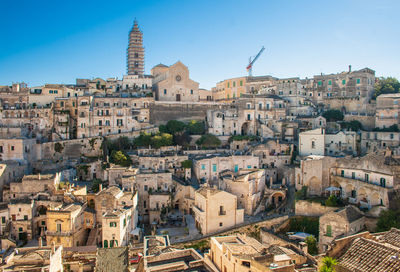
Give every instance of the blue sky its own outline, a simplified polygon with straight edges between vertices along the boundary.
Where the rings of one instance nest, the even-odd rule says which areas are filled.
[[[217,0],[111,1],[64,1],[0,0],[0,86],[22,81],[32,86],[48,83],[74,83],[76,78],[109,77],[122,77],[126,72],[126,50],[129,31],[136,17],[143,32],[146,55],[146,73],[150,73],[150,68],[159,63],[170,65],[179,60],[189,67],[192,79],[197,80],[202,88],[210,88],[223,79],[247,75],[246,68],[249,56],[254,56],[263,45],[267,48],[252,69],[254,75],[270,75],[278,77],[310,77],[316,74],[342,72],[351,64],[354,69],[369,67],[375,70],[378,76],[394,76],[400,79],[400,25],[398,17],[400,0],[337,0],[333,1],[283,0],[239,0],[221,1]]]

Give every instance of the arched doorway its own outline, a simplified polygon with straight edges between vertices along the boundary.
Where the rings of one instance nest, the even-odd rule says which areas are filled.
[[[249,131],[249,124],[250,123],[247,122],[243,123],[243,124],[241,128],[241,134],[243,135],[247,135]]]

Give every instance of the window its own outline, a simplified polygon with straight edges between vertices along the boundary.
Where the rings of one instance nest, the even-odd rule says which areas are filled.
[[[251,118],[251,114],[248,114],[247,116],[247,120],[249,120],[250,122]]]
[[[233,81],[233,87],[236,87],[236,83],[237,82]]]
[[[369,182],[369,174],[365,174],[365,182]]]
[[[220,221],[219,226],[222,227],[223,225],[222,221],[221,223]]]
[[[14,151],[15,149],[15,147],[13,146],[11,146],[11,151]]]
[[[230,88],[230,82],[227,83],[227,88]]]
[[[148,191],[148,186],[146,185],[144,185],[144,191]]]
[[[217,172],[217,165],[215,164],[212,165],[213,172]]]
[[[380,178],[380,186],[385,187],[386,187],[386,179],[384,178]]]
[[[356,190],[352,190],[351,192],[351,196],[352,198],[356,198],[357,197],[357,193]]]
[[[360,84],[361,82],[362,81],[358,78],[356,82],[358,83],[356,84]]]
[[[331,225],[327,225],[326,230],[326,236],[331,237],[332,237],[332,226]]]
[[[61,232],[62,229],[61,224],[62,223],[57,223],[57,232]]]
[[[205,170],[205,164],[202,164],[201,167],[202,170]]]
[[[322,81],[318,81],[318,86],[322,86]]]
[[[28,215],[24,215],[24,220],[28,220]]]
[[[166,95],[167,94],[167,90],[165,88],[164,90],[164,95]]]
[[[346,80],[342,80],[342,85],[345,85],[346,84]]]
[[[193,95],[193,90],[190,90],[190,94]]]
[[[234,166],[234,172],[238,172],[239,169],[237,164],[235,165]]]
[[[315,141],[312,141],[311,144],[311,148],[313,149],[317,148],[315,146]]]
[[[251,165],[247,165],[247,168],[250,169],[251,169]]]
[[[352,172],[352,179],[355,179],[355,172]]]
[[[103,246],[104,248],[108,248],[108,241],[106,240],[104,240],[104,245]]]
[[[332,85],[332,81],[330,79],[328,82],[328,85]]]
[[[6,222],[6,217],[3,216],[1,222],[2,220],[2,224],[5,224]]]
[[[110,222],[110,227],[117,227],[117,223],[115,222]]]
[[[3,146],[0,146],[0,153],[3,153]]]
[[[243,86],[243,81],[241,79],[240,84],[240,86]]]
[[[19,232],[23,232],[23,228],[21,226],[19,229]]]
[[[344,176],[345,171],[343,170],[341,170],[341,177],[345,177]]]
[[[123,221],[123,225],[125,228],[126,224],[126,219],[124,219]]]

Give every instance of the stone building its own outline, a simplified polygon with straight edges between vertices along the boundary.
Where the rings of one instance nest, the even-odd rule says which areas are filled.
[[[338,210],[329,212],[323,215],[319,219],[319,240],[318,238],[319,248],[320,252],[324,252],[328,250],[329,246],[335,239],[340,237],[352,235],[365,229],[365,218],[363,213],[357,208],[353,206],[345,206],[347,207]]]
[[[393,149],[397,148],[400,144],[400,132],[373,131],[361,131],[360,139],[361,141],[360,146],[361,150],[360,151],[362,156],[368,153],[372,153],[380,151],[388,148]]]
[[[379,95],[376,99],[376,107],[375,122],[375,126],[379,128],[388,128],[393,125],[399,126],[399,110],[400,94],[385,94]]]
[[[339,239],[335,239],[330,250],[325,254],[337,260],[337,264],[335,267],[335,271],[342,272],[365,271],[400,271],[400,264],[398,257],[400,246],[399,242],[400,238],[400,230],[393,228],[388,231],[373,234],[368,232],[352,235]]]
[[[219,231],[230,228],[243,223],[244,221],[244,209],[239,209],[237,198],[236,196],[227,192],[212,188],[205,187],[198,189],[195,193],[195,199],[193,209],[196,226],[203,235]]]
[[[314,265],[314,261],[306,254],[296,247],[289,245],[282,246],[278,245],[268,245],[262,244],[255,239],[244,235],[237,234],[233,236],[226,236],[212,237],[210,243],[210,251],[205,258],[209,258],[219,271],[230,272],[238,271],[261,272],[265,272],[280,271],[284,272],[307,271],[317,271],[317,267]]]
[[[134,131],[149,126],[149,104],[152,103],[152,98],[135,98],[113,97],[98,97],[87,96],[78,98],[77,138],[81,138],[97,136],[104,136],[112,134],[117,134]]]
[[[232,171],[236,173],[241,169],[259,169],[259,158],[255,156],[249,155],[238,156],[232,155],[207,155],[205,156],[199,156],[194,159],[193,168],[194,173],[199,180],[204,181],[217,181],[219,177],[219,173],[224,170],[228,170]]]
[[[28,163],[31,162],[37,158],[36,153],[36,147],[35,149],[36,140],[22,137],[20,138],[11,138],[6,139],[0,139],[0,161],[16,160],[17,161],[24,161]]]
[[[262,169],[242,169],[235,173],[231,171],[227,170],[220,173],[219,189],[230,193],[236,196],[239,208],[244,208],[244,212],[248,215],[254,215],[256,211],[259,211],[259,206],[263,204],[261,201],[264,195],[265,185],[265,171]]]
[[[329,99],[334,98],[358,98],[361,102],[359,103],[368,103],[372,96],[374,91],[375,77],[375,71],[368,68],[364,68],[359,70],[353,71],[351,70],[351,66],[349,66],[349,71],[335,74],[326,74],[316,75],[311,79],[306,79],[307,82],[304,89],[307,95],[311,99],[317,103],[329,103]]]
[[[63,247],[84,246],[88,237],[88,229],[94,228],[94,224],[86,225],[85,214],[86,205],[76,204],[69,204],[71,205],[66,205],[58,209],[47,210],[46,217],[46,224],[47,228],[46,233],[46,239],[48,246],[55,242],[55,245],[62,245]],[[91,222],[95,222],[94,218],[95,214],[92,212],[92,217]]]
[[[235,99],[240,97],[247,92],[246,89],[246,85],[247,77],[237,77],[239,78],[234,78],[225,80],[217,83],[215,88],[212,89],[212,94],[214,102],[215,101],[226,100],[230,100]]]
[[[139,170],[141,171],[136,175],[135,185],[135,189],[139,192],[139,197],[138,206],[139,212],[142,216],[142,220],[150,223],[154,221],[158,222],[160,219],[161,210],[166,207],[172,205],[171,200],[171,195],[174,190],[175,192],[176,184],[172,178],[172,173],[165,171]]]
[[[54,193],[58,188],[59,182],[60,184],[60,179],[61,173],[54,174],[48,174],[44,175],[40,174],[34,175],[25,175],[20,182],[14,182],[10,183],[10,199],[23,199],[27,198],[34,197],[38,194],[43,193]]]
[[[179,61],[174,64],[170,66],[160,64],[152,68],[151,73],[154,78],[153,81],[153,90],[155,94],[155,99],[158,101],[166,101],[199,102],[200,99],[199,94],[199,83],[196,82],[190,79],[188,67]]]
[[[376,206],[380,206],[389,207],[392,191],[400,189],[398,175],[400,169],[400,165],[397,158],[380,153],[376,154],[371,153],[363,157],[353,158],[348,157],[337,159],[335,165],[331,166],[330,173],[330,184],[340,189],[342,198],[347,200],[351,203],[356,204],[369,209]]]
[[[260,162],[260,166],[264,169],[275,169],[276,175],[280,179],[284,176],[284,172],[285,166],[290,165],[294,148],[293,144],[288,142],[284,142],[277,140],[268,140],[264,143],[261,143],[251,148],[250,150],[253,155],[259,157]],[[271,176],[266,170],[266,181],[269,181]]]
[[[295,168],[295,175],[296,179],[295,184],[296,190],[301,190],[305,185],[307,188],[307,193],[310,195],[314,195],[318,196],[324,193],[326,188],[330,187],[330,169],[334,164],[337,158],[312,155],[305,158],[300,162],[300,166]]]
[[[133,206],[125,206],[125,207],[105,212],[102,216],[102,246],[105,248],[111,247],[127,246],[130,240],[130,234],[132,230],[136,228],[137,220],[134,224],[135,211]]]
[[[10,216],[11,222],[11,226],[10,230],[11,236],[17,241],[28,241],[34,238],[33,222],[32,222],[35,210],[35,202],[32,200],[23,199],[25,200],[12,200],[8,205],[8,212]]]
[[[327,134],[324,128],[318,128],[316,129],[299,133],[299,155],[302,156],[316,155],[323,156],[342,156],[348,154],[357,155],[357,136],[356,132],[350,131],[340,131],[334,134]]]
[[[272,95],[242,95],[242,98],[238,100],[228,109],[219,109],[207,111],[207,116],[208,132],[212,134],[221,136],[228,135],[258,135],[267,138],[281,137],[285,135],[285,130],[282,124],[286,120],[287,114],[286,102],[278,96]]]
[[[137,196],[136,198],[137,192],[135,191],[128,191],[122,190],[116,186],[111,186],[105,189],[101,187],[98,193],[94,195],[90,196],[88,194],[88,206],[95,208],[96,214],[96,224],[101,226],[103,214],[110,211],[128,206],[133,206],[136,210],[137,202]]]
[[[129,34],[129,42],[127,50],[127,71],[128,75],[139,75],[144,76],[144,59],[143,34],[139,28],[137,21],[135,20],[132,28]]]

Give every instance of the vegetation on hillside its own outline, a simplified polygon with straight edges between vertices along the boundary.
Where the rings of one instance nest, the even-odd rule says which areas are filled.
[[[207,149],[210,148],[216,148],[220,146],[221,145],[221,141],[215,135],[211,134],[204,134],[206,135],[202,135],[201,138],[196,141],[196,144],[202,147]]]
[[[334,122],[341,121],[345,118],[344,117],[343,113],[339,110],[332,109],[325,111],[322,115],[325,119],[326,117],[327,122]]]
[[[380,77],[376,82],[374,87],[375,91],[373,98],[376,99],[376,97],[382,94],[400,93],[400,83],[396,78],[392,77]]]
[[[400,228],[400,211],[396,210],[385,210],[380,213],[377,224],[376,230],[377,232],[381,232],[389,230],[393,227],[394,228]]]

